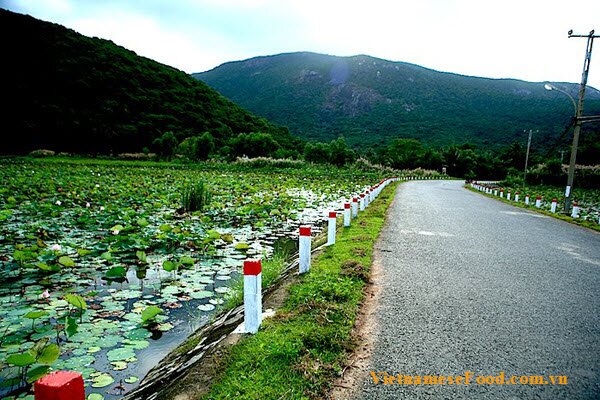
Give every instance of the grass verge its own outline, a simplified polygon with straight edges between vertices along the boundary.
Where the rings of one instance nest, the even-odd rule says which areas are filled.
[[[522,208],[552,217],[558,219],[574,224],[582,226],[591,229],[595,231],[600,232],[600,225],[592,221],[580,219],[573,218],[567,215],[563,214],[559,212],[553,213],[549,211],[536,207],[532,205],[527,205],[523,202],[510,201],[505,198],[501,198],[497,196],[480,191],[479,191],[465,184],[465,188],[471,191],[482,195],[511,205],[517,207]],[[532,200],[533,202],[536,200]]]
[[[384,224],[385,213],[394,196],[396,184],[392,184],[383,190],[379,198],[354,220],[351,227],[341,229],[338,233],[335,244],[313,258],[310,272],[299,277],[289,288],[289,296],[274,318],[266,320],[258,334],[246,338],[232,348],[223,361],[224,369],[203,399],[311,399],[324,398],[342,369],[344,361],[356,344],[352,342],[351,333],[363,295],[363,290],[368,280],[374,245]]]

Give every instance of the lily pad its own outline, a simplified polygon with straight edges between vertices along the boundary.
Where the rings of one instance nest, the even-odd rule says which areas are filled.
[[[215,309],[215,307],[213,304],[207,303],[208,304],[199,305],[197,308],[202,311],[206,312],[211,311]]]
[[[135,358],[135,353],[133,349],[134,348],[126,347],[120,347],[122,348],[118,348],[111,350],[107,353],[107,357],[109,361],[123,361],[128,359]]]
[[[143,310],[141,314],[143,324],[144,323],[149,322],[149,321],[154,319],[158,314],[162,313],[162,309],[156,306],[148,306],[147,308]]]
[[[234,247],[236,250],[241,251],[245,251],[249,249],[249,247],[250,247],[248,243],[237,243]]]
[[[114,378],[110,375],[105,373],[103,373],[96,376],[92,379],[92,384],[91,386],[95,388],[102,388],[110,385],[114,382]]]
[[[23,353],[13,354],[12,354],[7,357],[6,360],[7,363],[18,367],[23,367],[31,365],[35,362],[35,359],[33,355],[28,352]]]
[[[135,383],[135,382],[139,381],[139,378],[135,376],[131,376],[129,377],[124,379],[125,382],[131,384]]]
[[[62,256],[58,258],[58,263],[66,267],[73,267],[75,266],[75,262],[70,257],[66,256]]]

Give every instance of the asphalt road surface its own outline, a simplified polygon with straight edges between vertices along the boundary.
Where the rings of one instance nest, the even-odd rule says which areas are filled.
[[[508,205],[462,188],[462,182],[453,181],[405,182],[399,188],[377,251],[382,258],[381,289],[376,317],[376,340],[369,371],[416,376],[463,376],[462,384],[427,385],[383,384],[383,377],[377,385],[369,374],[365,374],[357,397],[363,399],[600,399],[600,234],[553,218]],[[542,376],[549,384],[535,385],[507,384],[476,384],[476,376],[498,376],[503,372],[506,381],[514,375],[519,383],[521,376]],[[567,376],[567,385],[551,384],[551,376]],[[465,372],[472,372],[469,385],[464,384]]]

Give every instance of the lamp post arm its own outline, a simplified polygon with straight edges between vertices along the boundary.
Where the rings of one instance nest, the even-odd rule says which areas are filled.
[[[560,92],[566,95],[571,101],[573,105],[574,113],[575,116],[577,116],[577,104],[574,98],[566,91],[556,87],[557,86],[552,86],[552,90],[555,90]]]

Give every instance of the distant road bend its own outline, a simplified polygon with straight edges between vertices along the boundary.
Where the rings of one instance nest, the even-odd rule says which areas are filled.
[[[381,288],[374,318],[376,337],[371,363],[363,374],[357,399],[443,399],[466,398],[489,399],[600,399],[600,234],[536,213],[513,207],[462,188],[462,181],[429,181],[425,182],[408,182],[400,186],[376,252],[382,262],[376,284]],[[369,371],[414,376],[456,376],[471,372],[476,376],[543,376],[549,384],[476,384],[472,378],[471,384],[420,385],[375,383]],[[551,384],[550,377],[567,376],[567,385]]]

